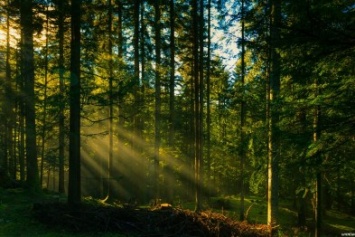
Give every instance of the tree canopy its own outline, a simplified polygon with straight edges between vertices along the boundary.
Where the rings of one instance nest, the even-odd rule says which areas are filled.
[[[203,209],[203,201],[215,196],[230,195],[255,195],[268,197],[270,215],[267,224],[277,226],[278,200],[292,199],[298,212],[299,224],[304,225],[311,209],[314,214],[316,235],[321,236],[323,209],[335,208],[355,214],[355,159],[355,114],[354,97],[355,9],[353,1],[316,1],[244,0],[236,1],[190,0],[186,1],[98,0],[31,0],[21,1],[5,0],[0,6],[0,166],[11,179],[24,181],[35,193],[44,188],[68,194],[69,202],[78,203],[82,195],[109,200],[136,200],[141,203],[163,199],[172,202],[177,200],[194,201],[196,211]],[[240,218],[244,219],[245,209],[242,205]],[[0,186],[7,186],[9,182],[0,181]]]

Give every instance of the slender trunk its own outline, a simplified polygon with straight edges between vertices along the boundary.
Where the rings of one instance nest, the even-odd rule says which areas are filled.
[[[123,20],[123,15],[122,17],[123,10],[122,12],[123,5],[120,0],[117,1],[118,9],[117,7],[118,11],[117,13],[118,15],[117,29],[118,39],[118,53],[119,63],[123,63],[123,24],[122,26]]]
[[[41,133],[42,140],[41,147],[41,154],[40,175],[40,184],[42,187],[43,183],[44,167],[45,154],[46,144],[45,139],[46,141],[46,137],[47,109],[47,96],[48,76],[48,48],[49,38],[48,40],[49,35],[48,30],[49,32],[49,21],[48,10],[48,6],[47,4],[46,13],[46,38],[45,53],[44,58],[45,56],[44,69],[44,89],[43,110],[43,116],[42,121],[43,125]]]
[[[198,16],[199,41],[199,82],[199,107],[198,116],[199,130],[198,134],[199,138],[199,172],[200,188],[199,186],[200,192],[200,199],[203,199],[205,187],[204,189],[204,173],[203,150],[203,119],[204,97],[204,66],[203,68],[204,62],[204,1],[202,0],[200,1],[199,18]]]
[[[170,0],[170,71],[169,92],[169,112],[170,110],[169,117],[169,147],[173,147],[174,134],[175,124],[174,118],[175,114],[175,34],[175,7],[174,0]]]
[[[307,209],[306,202],[307,198],[305,194],[301,192],[296,195],[296,196],[298,203],[298,207],[297,205],[298,211],[298,225],[301,226],[305,226],[306,224]],[[302,108],[301,108],[298,113],[299,113],[298,120],[299,118],[299,123],[301,124],[300,135],[305,136],[307,136],[308,132],[307,131],[307,113],[306,109]],[[299,181],[299,185],[302,187],[306,187],[306,178],[304,174],[301,169],[298,169],[296,175],[297,176]],[[301,94],[298,99],[303,99],[303,96],[306,96]],[[307,158],[305,156],[301,158],[303,159]],[[306,138],[305,141],[307,140]]]
[[[168,142],[170,149],[175,149],[175,145],[174,141],[175,135],[175,98],[175,16],[175,5],[174,0],[170,0],[170,64],[169,93],[169,127]],[[169,179],[168,198],[169,201],[172,201],[174,194],[174,186],[173,181],[175,180],[171,176]],[[168,161],[168,169],[173,169],[172,164]]]
[[[52,183],[53,187],[51,188],[54,190],[56,190],[56,171],[55,173],[56,167],[56,163],[53,164],[53,168]]]
[[[338,164],[341,164],[339,160],[339,158],[337,155],[337,165],[338,163],[337,170],[337,176],[336,180],[337,178],[336,194],[337,210],[340,211],[341,211],[341,203],[340,205],[341,197],[341,192],[340,188],[341,182],[341,166]]]
[[[141,106],[140,75],[140,42],[141,24],[140,20],[141,4],[144,4],[139,0],[134,0],[133,19],[134,28],[133,37],[134,64],[133,67],[134,72],[133,75],[133,106],[138,113],[132,115],[132,126],[133,124],[130,142],[131,148],[133,152],[138,152],[139,146],[136,145],[134,137],[140,138],[140,131],[141,124],[140,118],[141,114],[140,113]],[[129,187],[129,193],[135,193],[137,189],[132,188],[134,187]],[[137,167],[137,163],[133,161],[132,167]]]
[[[146,67],[145,63],[146,59],[146,55],[145,44],[144,45],[145,40],[146,24],[144,21],[144,16],[145,10],[143,5],[140,9],[140,27],[141,29],[139,33],[140,37],[140,68],[141,81],[140,96],[140,106],[143,106],[145,102],[144,100],[145,98],[144,96],[146,84],[147,84],[145,80]],[[139,125],[142,130],[142,124],[139,124]],[[145,4],[143,3],[142,3],[140,4]],[[142,121],[139,122],[142,123]]]
[[[348,181],[351,183],[351,212],[354,216],[355,212],[355,183],[354,179],[352,179]]]
[[[154,180],[154,192],[155,198],[159,198],[160,194],[159,181],[159,163],[160,157],[159,153],[161,140],[160,132],[160,128],[161,100],[161,32],[160,19],[161,21],[160,2],[156,0],[154,5],[155,13],[155,49],[156,59],[155,92],[155,135],[154,158],[154,176],[153,174]]]
[[[112,5],[111,0],[108,0],[108,43],[109,65],[109,117],[109,148],[108,169],[107,190],[107,198],[110,198],[112,189],[111,185],[112,181],[113,167],[113,75],[113,53],[112,49],[113,45],[112,32]]]
[[[245,139],[245,100],[244,96],[245,78],[245,32],[244,9],[244,0],[242,0],[241,4],[241,22],[242,26],[241,33],[242,31],[241,46],[241,78],[242,96],[240,116],[240,167],[241,171],[240,190],[240,221],[244,221],[245,217],[244,190],[244,173],[245,155],[246,157],[245,148],[246,144]]]
[[[134,86],[137,87],[139,86],[139,61],[139,45],[140,29],[139,31],[140,25],[139,19],[140,9],[140,2],[139,0],[135,0],[134,3],[134,13],[133,17],[134,27],[133,44],[134,50]],[[137,89],[136,91],[135,89],[135,100],[138,101]]]
[[[4,84],[5,94],[5,99],[9,102],[3,104],[4,115],[8,116],[4,118],[5,121],[4,126],[5,126],[4,130],[6,139],[3,140],[3,147],[2,152],[3,150],[3,157],[2,168],[6,173],[8,170],[8,159],[15,159],[15,157],[9,156],[10,152],[11,146],[14,140],[12,136],[12,127],[13,121],[10,119],[14,119],[12,111],[14,104],[13,97],[11,91],[11,78],[10,49],[10,13],[8,9],[6,12],[6,70],[5,68],[6,74],[6,80]],[[16,172],[14,172],[14,176],[16,177]],[[9,5],[9,0],[7,2]]]
[[[323,204],[322,206],[323,201],[322,188],[322,173],[321,169],[322,163],[322,158],[321,154],[317,153],[315,157],[317,165],[316,176],[316,181],[315,204],[315,237],[319,237],[322,236],[322,232],[323,218],[322,212]],[[315,107],[314,113],[313,124],[313,142],[316,142],[315,143],[319,140],[320,134],[320,119],[321,115],[320,104]],[[317,78],[315,83],[316,91],[315,96],[318,97],[319,95],[319,88],[318,81]]]
[[[18,145],[19,155],[20,175],[20,179],[21,181],[25,181],[26,177],[25,150],[25,125],[24,110],[24,106],[22,100],[19,103],[19,115],[20,113],[18,132]]]
[[[194,110],[195,106],[194,97],[194,79],[193,75],[194,73],[194,69],[195,68],[191,67],[191,75],[190,80],[188,83],[188,89],[187,95],[189,99],[188,107],[190,107],[185,110],[190,112],[189,113],[189,119],[188,128],[186,131],[186,135],[187,141],[185,142],[186,146],[187,153],[189,158],[191,157],[191,159],[188,159],[188,166],[190,167],[194,167],[195,163],[195,158],[194,160],[195,154],[195,126],[196,128],[195,119],[195,114]],[[194,197],[195,180],[194,181],[191,176],[191,178],[189,183],[189,187],[187,189],[189,199]]]
[[[27,183],[30,189],[34,192],[38,192],[40,189],[38,172],[37,159],[36,129],[35,101],[34,86],[34,61],[33,38],[33,14],[32,10],[33,4],[31,0],[23,0],[20,5],[20,16],[21,32],[21,74],[24,84],[23,92],[26,96],[24,105],[25,107],[25,117],[26,147]]]
[[[321,171],[318,170],[316,176],[316,194],[315,203],[316,201],[315,220],[316,224],[315,231],[315,236],[318,237],[322,236],[323,217],[322,210],[323,207],[322,202],[323,197],[322,192],[322,175]],[[318,159],[320,160],[322,158],[319,157]],[[320,161],[318,162],[321,163]]]
[[[133,38],[134,58],[134,79],[133,77],[134,83],[133,95],[134,99],[134,107],[139,110],[140,102],[139,82],[140,70],[140,50],[139,46],[140,46],[139,42],[140,36],[140,11],[141,5],[140,0],[134,0],[134,10],[133,14],[134,32]],[[139,132],[140,121],[139,114],[135,114],[133,117],[133,131],[132,136],[138,136]],[[131,145],[132,149],[135,149],[134,139],[131,140],[133,141]]]
[[[51,166],[49,166],[47,172],[47,178],[46,185],[46,189],[49,190],[50,186],[50,180],[51,170]]]
[[[278,222],[278,179],[279,167],[278,167],[280,152],[280,143],[278,127],[279,117],[279,104],[278,106],[280,90],[280,56],[277,51],[277,47],[280,36],[280,32],[279,28],[281,17],[281,4],[280,0],[272,0],[271,3],[270,28],[270,73],[269,99],[269,110],[268,118],[269,122],[268,154],[268,197],[267,220],[268,225],[272,228],[272,235],[275,235],[277,232],[275,227]]]
[[[139,138],[143,138],[144,123],[143,118],[144,120],[143,108],[145,108],[145,91],[146,87],[149,88],[149,83],[146,79],[146,58],[145,39],[146,39],[145,35],[147,31],[146,27],[147,23],[144,21],[146,12],[144,3],[146,2],[142,1],[140,2],[141,6],[139,12],[139,18],[140,16],[139,23],[140,27],[139,34],[139,49],[140,51],[138,55],[140,62],[140,73],[139,71],[140,76],[139,83],[137,91],[137,106],[140,112],[138,115],[137,123],[136,128],[137,126],[137,134]],[[137,146],[137,152],[142,153],[144,148],[141,146]],[[135,196],[139,196],[139,192],[135,188],[134,193]],[[137,169],[139,166],[139,162],[136,161],[134,165]],[[153,187],[155,184],[153,180]],[[146,183],[142,184],[143,187]]]
[[[64,177],[64,163],[65,155],[64,151],[65,147],[65,117],[64,112],[65,108],[64,97],[65,90],[64,77],[64,0],[58,2],[58,10],[59,14],[58,23],[58,27],[59,49],[59,60],[58,64],[59,70],[59,84],[60,82],[59,88],[60,92],[59,107],[59,167],[59,171],[58,190],[61,194],[65,192]]]
[[[80,98],[80,28],[81,0],[72,0],[71,11],[71,63],[70,94],[70,120],[69,165],[69,176],[68,197],[68,201],[69,205],[73,206],[77,205],[81,203],[81,187],[80,144],[80,111],[81,109]]]
[[[199,37],[198,33],[200,32],[199,28],[198,9],[198,0],[193,0],[192,5],[193,43],[193,71],[194,93],[194,119],[195,129],[194,133],[195,153],[194,172],[195,174],[195,211],[200,211],[201,207],[201,187],[200,172],[202,152],[201,148],[201,121],[200,123],[201,116],[200,111],[201,113],[200,92],[201,94],[200,83],[200,79],[199,75],[200,71],[199,60],[200,60],[199,53]]]
[[[207,105],[206,112],[206,174],[207,176],[205,181],[209,184],[212,184],[211,173],[211,118],[211,88],[210,84],[211,84],[210,80],[211,74],[211,23],[211,0],[208,0],[208,18],[207,41],[207,60],[206,65],[207,69],[206,74],[206,107]],[[208,190],[207,198],[211,197],[211,191],[210,193],[211,188],[208,184],[207,186]]]
[[[15,134],[16,134],[15,140],[18,142],[14,145],[18,151],[19,168],[20,172],[20,181],[25,182],[26,177],[25,150],[25,130],[24,126],[25,122],[25,117],[24,106],[23,97],[21,96],[16,99],[16,105],[15,105],[17,117],[18,117],[18,126],[17,126]],[[23,90],[23,80],[18,76],[17,75],[15,91],[19,91]],[[20,68],[17,68],[17,71],[20,71]]]
[[[117,45],[118,49],[118,64],[120,68],[118,69],[123,71],[123,33],[122,22],[123,6],[121,2],[121,0],[120,0],[118,1],[117,2],[118,11],[117,13],[118,17],[117,24],[117,33],[118,41]],[[117,109],[118,127],[121,128],[123,127],[123,120],[121,116],[121,103],[123,102],[121,98],[121,90],[122,88],[120,86],[123,78],[119,76],[118,88],[119,96],[118,94],[117,101]],[[119,141],[121,141],[121,137],[119,132],[117,135]]]

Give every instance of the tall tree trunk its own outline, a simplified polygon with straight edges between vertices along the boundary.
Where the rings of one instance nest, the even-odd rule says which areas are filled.
[[[33,5],[32,0],[22,0],[20,6],[21,44],[21,76],[24,82],[23,92],[26,97],[24,105],[25,105],[26,138],[27,184],[32,191],[37,192],[40,190],[37,161],[36,131],[35,105],[34,82],[34,63],[33,40],[33,14],[32,9]]]
[[[174,0],[170,0],[170,57],[170,65],[169,92],[169,120],[168,143],[171,150],[175,149],[174,136],[175,138],[175,115],[176,117],[175,110],[175,16],[176,18],[175,11],[175,5]],[[173,177],[170,177],[169,180],[168,197],[168,201],[171,202],[173,198],[174,194],[174,190]],[[168,169],[173,169],[172,163],[168,162]]]
[[[204,199],[204,192],[205,188],[204,183],[204,171],[203,148],[203,119],[204,97],[204,43],[204,33],[205,29],[204,24],[204,1],[200,0],[198,23],[199,23],[198,30],[199,28],[199,65],[198,63],[199,69],[199,110],[198,114],[199,130],[198,134],[199,138],[199,151],[200,149],[199,158],[200,162],[199,166],[200,192],[200,199]]]
[[[80,97],[80,40],[81,36],[80,31],[81,4],[81,0],[72,0],[71,11],[71,61],[70,94],[70,134],[69,141],[70,139],[69,150],[69,175],[68,198],[68,204],[74,207],[76,205],[81,203],[81,176],[80,153],[80,112],[81,110]]]
[[[211,162],[212,164],[211,157],[211,84],[210,80],[211,78],[211,24],[211,7],[212,1],[208,0],[208,11],[207,42],[207,56],[206,69],[207,67],[206,74],[206,107],[207,105],[206,112],[206,173],[207,177],[205,178],[207,183],[211,185],[213,181],[211,178],[212,177],[211,172]],[[207,187],[207,191],[208,189],[207,198],[211,196],[210,192],[211,188],[208,184]]]
[[[134,97],[134,107],[137,108],[140,106],[140,96],[139,87],[140,81],[139,83],[140,71],[140,46],[139,42],[140,38],[140,14],[141,4],[140,0],[134,0],[134,10],[133,14],[134,32],[133,38],[134,58],[134,79],[133,77],[134,83],[133,95]],[[135,114],[133,117],[133,131],[132,136],[138,136],[139,132],[140,122],[139,114]],[[132,149],[136,149],[133,139],[132,140]]]
[[[49,19],[48,10],[49,6],[47,4],[46,9],[46,29],[45,27],[46,34],[45,53],[44,58],[45,56],[44,69],[44,89],[43,110],[43,116],[42,121],[43,125],[41,133],[42,140],[41,147],[41,154],[40,173],[40,183],[41,187],[43,185],[44,165],[45,155],[46,143],[46,139],[47,109],[47,97],[48,77],[48,56],[49,38],[48,40],[49,34]]]
[[[154,192],[155,198],[159,198],[160,194],[159,179],[159,165],[160,157],[159,153],[161,140],[160,129],[160,125],[161,121],[160,117],[161,111],[161,28],[160,22],[161,20],[160,1],[155,1],[154,5],[155,15],[155,48],[156,60],[155,83],[155,135],[154,158],[154,172],[153,178],[154,176]]]
[[[139,37],[140,43],[140,57],[139,55],[140,61],[140,71],[141,79],[140,98],[140,106],[143,106],[145,102],[145,96],[144,98],[145,92],[145,87],[149,84],[145,81],[146,73],[146,55],[145,44],[144,44],[146,36],[145,37],[146,30],[147,32],[146,25],[148,23],[145,23],[144,18],[145,9],[144,8],[144,2],[141,2],[142,5],[140,9],[140,29],[141,29],[139,33],[140,39]],[[141,117],[140,120],[139,128],[143,130],[142,124],[143,122]]]
[[[139,54],[140,48],[139,49],[140,27],[139,17],[140,13],[140,0],[134,0],[134,11],[133,15],[134,29],[133,41],[134,55],[134,86],[136,87],[134,92],[135,100],[138,101],[137,89],[139,85],[139,73],[140,75],[139,66],[139,58],[140,52]]]
[[[195,126],[196,128],[195,119],[195,110],[194,112],[195,105],[194,98],[195,100],[194,93],[194,68],[192,65],[191,69],[191,73],[190,80],[187,85],[187,97],[189,98],[189,102],[187,105],[186,110],[189,116],[189,121],[187,124],[186,135],[185,133],[186,141],[183,143],[186,144],[186,148],[188,156],[188,160],[187,162],[189,167],[195,167]],[[195,194],[193,193],[195,189],[195,182],[196,181],[191,178],[189,181],[188,188],[186,189],[187,193],[188,198],[193,198]],[[191,171],[195,173],[195,170]]]
[[[2,152],[3,152],[2,156],[3,161],[1,163],[2,169],[6,172],[8,172],[8,163],[9,159],[15,159],[15,157],[9,156],[12,149],[12,144],[14,140],[12,136],[12,119],[14,119],[12,111],[13,105],[14,107],[14,102],[11,89],[11,76],[10,51],[11,47],[10,46],[10,13],[8,8],[6,11],[6,60],[5,64],[6,68],[5,70],[6,76],[6,81],[4,82],[5,98],[8,101],[5,103],[3,103],[3,112],[6,117],[4,117],[4,132],[5,138],[2,142],[3,147]],[[9,6],[9,0],[7,2]],[[16,171],[15,173],[14,175],[16,175]]]
[[[201,115],[201,96],[201,86],[200,81],[201,79],[199,75],[200,71],[200,67],[199,62],[200,59],[199,54],[199,43],[200,39],[198,34],[201,33],[199,28],[198,5],[198,0],[193,0],[192,5],[193,43],[193,70],[194,92],[194,121],[195,129],[194,133],[195,155],[194,169],[195,183],[195,211],[197,212],[201,210],[201,187],[200,172],[202,153],[202,146],[201,134],[202,130]]]
[[[109,73],[108,71],[109,77],[109,147],[108,168],[107,190],[107,198],[110,198],[112,189],[112,185],[113,163],[113,75],[113,53],[112,49],[113,45],[112,28],[112,15],[113,13],[111,0],[108,0],[108,43],[109,65]]]
[[[319,237],[322,236],[323,215],[322,214],[323,208],[322,181],[322,173],[321,169],[322,163],[322,157],[321,155],[318,151],[315,157],[317,165],[316,174],[316,179],[315,206],[315,211],[314,215],[315,219],[315,237]],[[315,143],[319,140],[320,134],[320,120],[321,114],[320,105],[316,105],[315,110],[314,108],[313,129],[313,142]],[[316,91],[315,96],[318,97],[319,95],[319,88],[318,79],[316,79],[315,85]]]
[[[19,118],[18,137],[18,145],[19,155],[20,175],[20,179],[21,181],[25,181],[26,179],[26,171],[25,152],[25,126],[24,107],[23,101],[24,100],[20,99],[19,104],[19,114],[20,114]]]
[[[65,151],[64,153],[65,145],[65,117],[64,113],[65,107],[64,96],[65,92],[64,73],[65,68],[64,67],[64,22],[66,0],[62,0],[58,2],[58,10],[59,14],[58,21],[58,27],[59,49],[59,60],[58,64],[59,72],[59,87],[60,93],[59,100],[59,159],[59,168],[58,166],[59,171],[58,188],[59,193],[65,193],[64,174],[64,169]]]
[[[26,177],[26,173],[25,152],[25,111],[24,113],[25,108],[23,98],[23,96],[19,96],[16,100],[16,113],[18,117],[18,125],[16,131],[17,131],[16,136],[17,141],[16,145],[18,150],[19,167],[20,173],[20,180],[25,183]],[[16,76],[16,86],[15,91],[19,91],[23,90],[24,86],[23,80],[20,76]],[[21,65],[17,69],[17,71],[21,71],[20,69]]]
[[[306,201],[307,197],[303,194],[305,193],[298,193],[296,197],[298,201],[298,225],[301,226],[305,226],[306,224]],[[299,117],[300,117],[301,128],[301,132],[300,133],[304,135],[305,134],[307,133],[307,125],[306,114],[306,110],[302,109],[299,113],[300,113]],[[301,170],[299,169],[297,174],[295,175],[299,176],[299,182],[301,186],[302,187],[306,187],[306,178]]]
[[[352,179],[348,181],[351,183],[351,206],[350,204],[351,208],[351,212],[354,216],[355,212],[355,183],[354,179]]]
[[[170,0],[170,70],[169,91],[169,126],[169,146],[173,148],[174,133],[175,127],[175,122],[174,118],[175,114],[175,16],[175,5],[174,0]]]
[[[278,127],[279,117],[279,104],[278,106],[280,90],[280,56],[277,51],[277,47],[280,36],[280,29],[279,29],[281,18],[281,0],[271,0],[270,32],[270,53],[269,96],[269,107],[268,122],[269,128],[268,149],[268,197],[267,220],[268,225],[272,226],[272,234],[276,234],[276,228],[274,228],[278,222],[278,191],[279,187],[278,182],[280,147],[279,131]]]
[[[117,3],[117,13],[118,17],[117,26],[118,44],[118,53],[119,63],[123,63],[123,15],[122,17],[123,11],[123,5],[121,2],[121,0],[118,0]]]
[[[244,168],[246,152],[245,151],[246,142],[245,135],[245,99],[244,93],[245,81],[245,22],[244,18],[245,12],[245,1],[243,0],[241,2],[241,22],[242,26],[241,31],[242,35],[241,36],[241,76],[242,98],[240,112],[240,167],[241,171],[240,190],[240,221],[244,221],[245,217],[244,190]]]
[[[118,65],[121,66],[123,71],[123,24],[122,26],[123,20],[123,5],[120,0],[117,1],[118,7],[117,5],[118,13],[117,11],[118,19],[117,24],[117,28],[118,46],[117,44],[118,50]],[[122,78],[119,78],[119,82],[118,91],[119,92],[117,105],[118,103],[118,115],[117,113],[118,121],[118,127],[121,128],[123,127],[123,120],[121,114],[121,102],[122,104],[121,97],[121,90],[122,88],[120,87]],[[118,135],[118,139],[121,140],[121,137],[119,132]]]

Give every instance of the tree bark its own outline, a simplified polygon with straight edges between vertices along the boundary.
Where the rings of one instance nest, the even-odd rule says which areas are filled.
[[[134,0],[133,25],[134,24],[133,46],[134,50],[134,72],[133,81],[134,79],[133,87],[134,107],[138,109],[141,104],[140,97],[140,93],[139,89],[140,83],[139,79],[140,75],[140,13],[141,5],[140,0]],[[140,129],[140,114],[137,114],[133,115],[133,132],[132,136],[136,136],[139,137]],[[132,139],[132,149],[138,149],[136,148],[134,143],[134,139]]]
[[[194,119],[195,129],[194,133],[195,153],[194,161],[195,191],[195,211],[198,212],[201,210],[201,179],[200,179],[202,151],[202,141],[201,136],[202,132],[201,113],[201,86],[200,81],[201,83],[200,72],[199,41],[200,41],[198,33],[201,33],[199,28],[198,5],[198,0],[192,0],[192,10],[193,44],[193,68],[194,94]]]
[[[20,7],[21,43],[21,76],[24,84],[23,93],[26,97],[24,100],[25,112],[25,119],[26,145],[27,183],[30,189],[35,192],[40,191],[39,176],[38,172],[37,155],[36,132],[35,98],[34,87],[34,63],[33,40],[33,15],[32,8],[34,3],[30,0],[25,0],[21,2]]]
[[[206,112],[206,173],[208,177],[205,181],[211,184],[213,183],[211,172],[211,163],[212,165],[211,156],[211,22],[212,18],[211,13],[211,7],[212,1],[208,0],[208,28],[207,57],[207,61],[206,65],[207,69],[206,74],[206,107],[207,105]],[[210,187],[208,187],[208,198],[211,196]]]
[[[64,175],[64,169],[65,151],[64,153],[65,145],[65,117],[64,113],[65,107],[64,95],[65,93],[64,72],[65,69],[64,64],[64,27],[65,5],[66,1],[62,0],[58,2],[57,8],[59,13],[58,20],[58,28],[59,50],[59,60],[58,64],[59,70],[59,88],[60,92],[59,111],[59,168],[58,190],[61,194],[65,192]]]
[[[281,0],[271,0],[270,29],[270,54],[269,93],[268,120],[268,187],[268,197],[267,220],[268,225],[270,225],[272,229],[272,235],[276,234],[276,228],[274,228],[278,223],[278,191],[279,187],[278,182],[280,147],[279,131],[278,127],[279,117],[279,109],[280,79],[280,56],[277,51],[277,47],[280,36],[280,32],[279,28],[281,20]]]
[[[199,37],[199,62],[198,66],[199,70],[199,83],[198,81],[199,87],[199,110],[198,114],[199,118],[198,117],[199,129],[198,133],[199,141],[199,165],[200,195],[201,201],[204,197],[205,184],[204,179],[204,164],[203,147],[204,143],[203,134],[203,126],[204,104],[204,33],[205,29],[204,24],[205,24],[204,17],[204,1],[200,0],[198,21]]]
[[[174,0],[170,0],[170,70],[169,91],[169,142],[169,146],[172,147],[173,146],[174,134],[175,126],[174,128],[175,122],[174,118],[175,114],[175,34],[175,5]]]
[[[111,198],[112,186],[113,164],[113,102],[113,76],[114,78],[113,71],[113,51],[112,46],[113,48],[112,26],[113,22],[112,18],[113,18],[112,4],[111,0],[108,0],[108,44],[109,66],[108,72],[109,76],[109,147],[108,168],[107,190],[107,197],[105,198]]]
[[[117,27],[118,41],[118,55],[120,65],[122,62],[123,64],[123,17],[122,15],[123,5],[120,0],[117,1],[117,5],[118,13],[117,11],[118,17]]]
[[[155,135],[154,158],[154,176],[153,174],[154,180],[154,192],[155,198],[159,198],[160,194],[159,181],[159,165],[160,157],[159,153],[161,140],[160,129],[161,117],[160,119],[161,109],[161,27],[160,22],[161,20],[160,1],[155,1],[154,5],[155,15],[155,49],[156,59],[155,82]]]
[[[321,169],[322,163],[322,157],[321,155],[318,151],[315,157],[317,166],[316,171],[316,180],[315,187],[316,185],[315,200],[315,211],[314,215],[315,219],[315,234],[314,232],[315,237],[319,237],[322,236],[323,216],[322,212],[323,207],[322,182],[322,173]],[[313,142],[315,143],[319,140],[320,134],[320,122],[321,112],[320,105],[316,105],[315,110],[314,108],[313,127]],[[318,97],[319,95],[319,86],[318,79],[316,79],[315,84],[316,91],[314,96]]]
[[[171,150],[175,150],[175,145],[174,141],[175,135],[175,115],[176,117],[175,110],[175,46],[175,17],[176,19],[175,10],[175,5],[174,0],[170,0],[170,6],[169,4],[170,12],[170,37],[169,35],[170,41],[170,58],[169,67],[170,71],[169,84],[169,112],[168,143]],[[168,195],[168,200],[170,203],[173,199],[175,187],[174,184],[174,178],[170,176],[168,186],[169,184]],[[169,161],[167,169],[172,170],[174,168]]]
[[[70,133],[69,142],[70,140],[69,149],[69,175],[68,198],[68,204],[74,207],[75,206],[81,203],[81,187],[80,142],[80,113],[81,109],[80,98],[80,39],[81,37],[80,32],[81,0],[72,0],[71,11],[71,62],[70,93]]]
[[[48,78],[48,56],[49,38],[48,40],[49,34],[49,21],[48,8],[48,4],[46,7],[46,26],[45,28],[46,34],[45,53],[44,58],[45,56],[44,69],[44,89],[43,110],[43,116],[42,121],[43,125],[41,133],[42,140],[41,143],[41,154],[40,173],[40,183],[41,187],[43,184],[44,164],[45,156],[46,142],[46,138],[47,110],[47,98]]]
[[[244,191],[244,166],[246,153],[245,150],[245,115],[245,100],[244,96],[245,78],[245,33],[244,6],[244,0],[242,0],[241,3],[241,22],[242,26],[241,31],[242,35],[241,36],[241,76],[242,98],[240,112],[240,167],[241,171],[240,188],[240,221],[244,221],[245,217]]]
[[[10,13],[8,8],[6,11],[6,52],[5,67],[6,79],[4,83],[5,99],[7,102],[2,104],[5,117],[4,118],[4,131],[5,139],[2,139],[2,153],[1,155],[3,160],[1,163],[2,169],[7,173],[9,169],[9,159],[15,159],[15,157],[12,157],[13,152],[10,151],[13,150],[12,145],[14,141],[12,134],[13,128],[12,121],[10,120],[14,119],[13,112],[13,108],[15,104],[13,93],[11,90],[11,82],[12,78],[11,78],[10,49]],[[15,171],[12,177],[16,177],[16,173]],[[7,2],[9,6],[9,0]]]

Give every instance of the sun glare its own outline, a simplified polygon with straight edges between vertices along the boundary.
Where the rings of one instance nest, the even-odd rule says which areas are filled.
[[[10,39],[10,47],[15,48],[17,48],[18,43],[20,39],[20,33],[14,27],[13,29],[10,25],[10,33],[9,31]],[[7,30],[5,29],[0,28],[0,42],[1,46],[6,46],[7,42]]]
[[[0,40],[2,43],[3,45],[3,43],[6,39],[6,35],[4,31],[2,30],[0,30]]]

